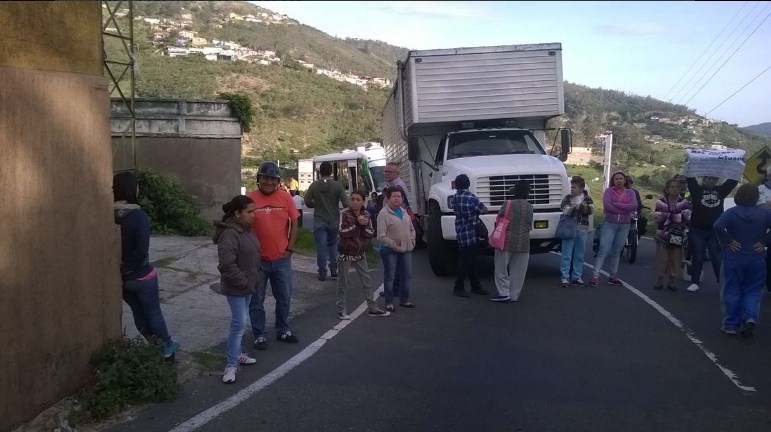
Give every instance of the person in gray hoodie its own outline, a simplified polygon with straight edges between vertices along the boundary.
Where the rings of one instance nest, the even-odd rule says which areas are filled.
[[[238,366],[253,364],[257,361],[242,352],[242,339],[246,326],[250,301],[260,275],[260,244],[251,226],[254,219],[255,203],[249,196],[239,195],[222,206],[224,213],[222,220],[214,222],[216,229],[213,239],[218,248],[218,269],[221,275],[220,285],[211,287],[217,292],[226,296],[231,312],[231,320],[227,344],[227,361],[225,371],[222,379],[224,383],[234,383]]]
[[[344,207],[349,206],[349,199],[342,184],[332,179],[333,167],[330,162],[322,162],[319,167],[320,179],[314,181],[309,187],[304,197],[305,206],[314,209],[314,225],[313,230],[316,247],[318,274],[318,279],[322,281],[326,280],[327,272],[327,267],[329,267],[331,278],[335,279],[338,275],[336,258],[338,243],[340,216],[340,203]]]

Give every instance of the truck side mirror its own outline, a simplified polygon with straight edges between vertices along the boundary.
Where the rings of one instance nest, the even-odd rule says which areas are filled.
[[[569,154],[572,150],[572,137],[570,129],[561,129],[560,134],[561,148],[558,159],[564,163],[567,159]]]

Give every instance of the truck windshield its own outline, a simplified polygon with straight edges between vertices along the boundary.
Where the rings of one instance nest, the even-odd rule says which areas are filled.
[[[518,154],[530,154],[545,155],[544,150],[530,132],[526,130],[486,130],[455,133],[450,135],[447,154],[447,159],[475,156]]]
[[[370,172],[376,190],[380,192],[385,188],[385,177],[384,173],[385,167],[381,166],[374,167],[370,166]]]

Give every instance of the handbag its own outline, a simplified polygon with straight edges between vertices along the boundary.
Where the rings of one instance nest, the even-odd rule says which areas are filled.
[[[670,228],[668,244],[674,246],[682,247],[684,245],[685,237],[685,231],[682,227],[678,226],[674,226]]]
[[[495,226],[492,234],[489,239],[489,245],[495,249],[502,250],[505,248],[505,242],[509,224],[509,213],[511,205],[511,201],[507,201],[507,203],[504,215],[499,215],[496,217]]]
[[[475,233],[478,241],[487,244],[489,237],[489,233],[487,228],[483,221],[477,216],[475,224]]]
[[[560,239],[572,239],[576,237],[578,226],[577,220],[575,216],[562,214],[558,223],[556,230],[555,236]]]

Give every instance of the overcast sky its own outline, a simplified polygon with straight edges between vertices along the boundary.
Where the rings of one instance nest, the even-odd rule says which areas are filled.
[[[586,86],[612,89],[686,105],[700,114],[745,126],[771,121],[771,2],[463,2],[428,1],[424,2],[314,2],[254,1],[259,5],[290,17],[333,36],[379,40],[411,49],[424,49],[557,42],[562,43],[564,80]]]

